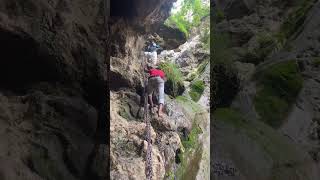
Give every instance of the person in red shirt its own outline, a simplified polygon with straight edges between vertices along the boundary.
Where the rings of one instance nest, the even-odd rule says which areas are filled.
[[[149,72],[148,84],[147,88],[148,98],[153,112],[153,110],[154,104],[152,98],[153,93],[156,91],[158,92],[158,101],[159,105],[158,114],[159,117],[163,117],[163,113],[164,97],[164,91],[165,73],[161,70],[156,68],[156,66],[150,65],[148,65],[148,74]]]

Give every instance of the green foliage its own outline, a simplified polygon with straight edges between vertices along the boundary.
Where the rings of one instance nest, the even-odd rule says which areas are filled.
[[[245,120],[240,113],[232,109],[228,108],[217,108],[213,113],[213,117],[218,120],[221,121],[230,122],[237,127],[240,127],[242,123],[242,121],[246,121]]]
[[[176,64],[170,63],[161,63],[159,66],[161,70],[163,70],[165,73],[167,80],[165,87],[165,89],[166,93],[172,95],[173,97],[177,97],[179,95],[184,91],[183,78],[180,70],[177,66]]]
[[[301,74],[299,72],[298,67],[295,61],[291,61],[287,62],[284,62],[274,65],[261,74],[258,79],[259,82],[262,87],[257,93],[255,99],[254,98],[255,107],[264,122],[274,127],[278,127],[282,124],[281,120],[285,119],[287,113],[290,109],[291,105],[295,100],[298,94],[302,87],[303,81]]]
[[[188,81],[192,81],[198,76],[202,74],[209,63],[209,59],[204,60],[201,64],[199,64],[196,70],[188,74],[188,77],[184,80]]]
[[[165,179],[170,180],[174,180],[174,176],[175,176],[173,172],[171,171],[167,172],[165,175]]]
[[[197,74],[199,74],[199,75],[203,73],[205,69],[209,62],[209,59],[206,59],[208,60],[204,60],[198,67],[197,70]]]
[[[181,8],[179,11],[173,14],[165,21],[165,25],[169,26],[170,27],[177,28],[182,32],[188,37],[190,32],[191,28],[199,25],[201,21],[202,18],[209,15],[210,11],[210,7],[209,6],[205,6],[202,2],[202,0],[184,0]],[[192,16],[192,20],[189,20],[187,16],[191,11]]]
[[[196,81],[191,84],[191,89],[189,93],[189,94],[193,101],[197,102],[200,98],[204,90],[204,85],[205,85],[203,81],[199,80]]]
[[[222,10],[218,9],[214,10],[213,20],[217,23],[218,23],[224,20],[225,18],[224,12]]]
[[[200,127],[195,124],[194,124],[192,129],[188,136],[187,137],[187,138],[182,140],[182,144],[185,149],[187,150],[193,148],[193,149],[195,148],[197,143],[198,143],[198,135],[202,133],[202,131]]]
[[[292,13],[290,13],[288,17],[281,26],[280,31],[276,36],[280,45],[281,43],[283,47],[287,40],[288,39],[295,33],[300,30],[302,30],[302,25],[306,19],[307,13],[313,6],[313,3],[317,0],[305,0],[296,6]]]
[[[264,59],[267,55],[271,53],[272,51],[276,46],[276,39],[271,34],[267,33],[259,33],[257,39],[259,46],[259,50],[258,48],[257,53],[259,57]]]

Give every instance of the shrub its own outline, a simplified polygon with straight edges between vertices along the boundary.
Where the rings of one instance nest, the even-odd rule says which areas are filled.
[[[285,119],[287,114],[290,109],[291,105],[295,100],[298,94],[302,87],[303,81],[302,77],[298,70],[298,65],[297,67],[296,61],[291,61],[287,62],[282,62],[278,64],[272,66],[268,69],[259,75],[258,80],[260,87],[254,99],[255,107],[257,111],[261,117],[261,120],[274,127],[278,127],[282,124],[281,120]]]
[[[182,75],[179,69],[176,64],[170,63],[162,63],[159,65],[160,69],[164,71],[167,79],[167,81],[165,84],[165,90],[166,94],[168,94],[174,97],[176,97],[184,92],[185,88],[183,84],[183,80]]]

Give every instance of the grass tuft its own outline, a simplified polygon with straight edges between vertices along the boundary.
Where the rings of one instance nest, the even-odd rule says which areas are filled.
[[[159,66],[161,70],[163,70],[167,79],[167,81],[165,85],[165,92],[170,95],[174,97],[178,97],[177,96],[182,94],[185,88],[184,89],[183,81],[183,77],[180,70],[176,64],[170,63],[161,63]]]

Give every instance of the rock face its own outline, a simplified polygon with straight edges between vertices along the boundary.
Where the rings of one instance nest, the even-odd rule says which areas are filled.
[[[106,77],[105,44],[104,40],[108,34],[103,25],[103,14],[100,10],[103,5],[103,1],[66,1],[62,0],[44,1],[11,1],[5,0],[0,2],[0,37],[1,43],[0,84],[1,161],[0,174],[2,179],[87,179],[100,177],[96,172],[91,171],[92,159],[96,145],[105,144],[107,138],[106,114],[105,110],[106,98],[105,89]]]
[[[122,111],[123,106],[124,108],[123,102],[129,103],[130,107],[139,107],[138,111],[143,111],[143,107],[139,106],[140,102],[135,100],[138,95],[134,95],[134,93],[126,91],[119,92],[111,92],[111,122],[110,127],[111,139],[111,177],[115,179],[129,179],[129,177],[135,179],[145,179],[145,155],[147,147],[147,143],[144,139],[145,133],[145,124],[140,116],[135,116],[134,110],[130,109]],[[152,128],[151,129],[151,137],[153,142],[152,149],[153,179],[163,179],[167,169],[174,161],[176,157],[176,150],[182,148],[180,138],[177,132],[177,128],[182,129],[191,121],[187,119],[181,110],[175,112],[162,120],[155,117],[151,119]],[[185,124],[173,123],[174,119],[172,117],[179,113],[181,114]]]

